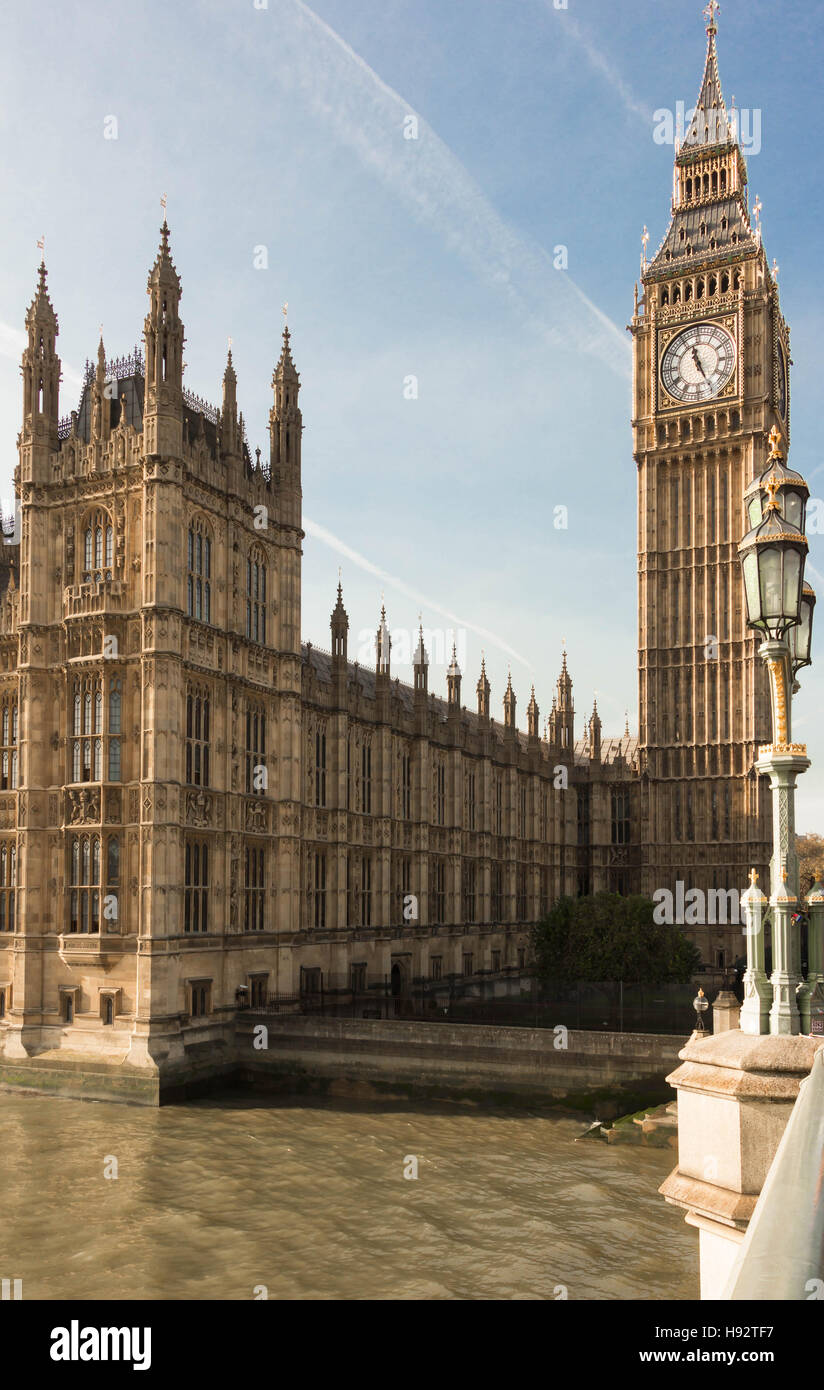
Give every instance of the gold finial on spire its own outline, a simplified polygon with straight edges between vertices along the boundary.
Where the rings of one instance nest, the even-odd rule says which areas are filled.
[[[768,439],[769,447],[769,461],[774,459],[783,460],[783,455],[781,451],[782,435],[777,425],[773,425],[769,433]]]
[[[768,479],[764,485],[765,489],[768,494],[767,510],[776,510],[780,511],[780,504],[776,494],[780,485],[778,478],[773,476]]]
[[[710,0],[703,12],[704,17],[707,21],[707,34],[712,35],[717,34],[717,28],[716,15],[720,13],[721,7],[717,0]]]

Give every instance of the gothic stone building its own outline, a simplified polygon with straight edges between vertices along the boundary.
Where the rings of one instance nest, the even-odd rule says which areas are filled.
[[[449,667],[446,699],[428,691],[428,657],[420,635],[412,688],[391,677],[391,637],[382,612],[373,671],[350,663],[341,589],[331,619],[331,652],[300,642],[302,411],[288,328],[273,376],[269,467],[249,456],[230,352],[219,411],[183,390],[181,291],[166,225],[150,277],[144,353],[107,363],[102,342],[76,412],[59,419],[58,326],[43,267],[26,322],[23,417],[17,474],[19,555],[9,562],[0,618],[0,718],[3,774],[0,801],[0,1045],[6,1063],[46,1051],[175,1070],[199,1044],[219,1044],[242,992],[255,1003],[270,994],[363,990],[387,981],[403,996],[420,979],[505,974],[524,965],[530,927],[560,894],[632,887],[631,825],[639,814],[635,740],[603,740],[597,708],[576,742],[571,680],[564,661],[543,739],[534,691],[520,732],[511,682],[504,697],[503,723],[492,719],[489,682],[482,668],[475,713],[464,709],[457,661]]]
[[[427,654],[421,633],[411,688],[391,676],[391,636],[381,613],[373,670],[349,662],[342,590],[332,613],[329,652],[301,641],[301,409],[288,329],[273,377],[269,466],[249,455],[230,352],[219,411],[183,390],[181,284],[171,258],[167,224],[149,279],[143,353],[107,363],[102,341],[76,411],[60,420],[57,327],[43,265],[27,317],[17,489],[17,544],[4,547],[0,617],[0,1050],[4,1076],[33,1055],[97,1058],[147,1071],[180,1071],[227,1039],[237,999],[390,986],[398,994],[457,975],[501,979],[525,962],[530,927],[561,894],[741,885],[768,857],[767,795],[752,769],[756,745],[768,735],[766,696],[745,622],[735,545],[743,530],[742,491],[765,464],[764,434],[774,422],[787,431],[789,346],[775,282],[747,210],[745,165],[720,96],[713,25],[696,121],[678,153],[671,225],[646,274],[632,323],[635,363],[634,441],[638,467],[640,738],[603,739],[597,708],[577,739],[566,657],[543,738],[534,690],[522,733],[510,682],[498,722],[483,667],[473,712],[462,705],[461,674],[453,659],[444,695],[429,691]],[[697,924],[692,929],[708,963],[731,962],[741,951],[740,928]],[[700,120],[721,109],[722,125],[708,136]]]

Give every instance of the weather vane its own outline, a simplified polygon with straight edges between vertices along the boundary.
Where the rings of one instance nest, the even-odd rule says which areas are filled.
[[[282,305],[281,311],[283,315],[286,322],[288,323],[288,301]]]
[[[760,223],[762,208],[762,204],[760,198],[756,195],[753,211],[756,221],[756,228],[759,241],[761,236]]]
[[[160,204],[163,210],[164,214],[164,221],[166,216],[167,200],[167,196],[164,192],[160,199]]]
[[[43,261],[45,257],[45,233],[37,240],[37,247],[41,250],[42,254]]]
[[[641,238],[642,244],[641,266],[642,272],[646,269],[647,261],[647,247],[650,239],[648,229],[645,224]]]
[[[773,263],[772,270],[774,280],[777,282],[780,268],[777,262],[774,257]]]
[[[717,32],[716,15],[720,13],[721,7],[717,0],[710,0],[703,12],[704,17],[708,21],[707,26],[708,33],[712,33]]]

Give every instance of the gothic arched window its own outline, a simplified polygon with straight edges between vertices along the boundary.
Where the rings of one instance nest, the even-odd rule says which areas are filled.
[[[0,932],[15,930],[16,851],[16,844],[12,841],[4,840],[0,846]]]
[[[195,518],[189,526],[188,535],[187,565],[188,569],[187,592],[187,612],[190,617],[206,623],[211,623],[211,538],[205,523],[201,518]]]
[[[186,782],[191,785],[209,786],[210,726],[210,698],[207,691],[197,687],[189,687],[187,691],[186,718],[186,743],[185,747],[186,767]]]
[[[71,782],[100,782],[104,780],[104,769],[108,781],[119,781],[121,777],[121,685],[119,676],[109,680],[108,709],[105,705],[102,682],[99,677],[88,676],[74,682],[72,706],[72,759]]]
[[[0,746],[0,790],[16,789],[17,777],[18,708],[16,698],[6,697],[2,704],[2,742]]]
[[[91,836],[73,836],[70,848],[70,899],[69,932],[74,933],[95,934],[100,932],[101,901],[100,884],[100,837],[95,835]]]
[[[84,541],[84,562],[82,574],[83,583],[112,578],[112,570],[114,559],[114,533],[111,519],[105,510],[99,510],[87,517],[83,527]]]
[[[261,550],[257,546],[250,552],[247,562],[246,636],[249,640],[263,644],[266,642],[266,567]]]

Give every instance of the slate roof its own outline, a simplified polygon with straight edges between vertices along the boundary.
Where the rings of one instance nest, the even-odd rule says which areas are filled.
[[[726,251],[740,255],[742,249],[755,252],[758,244],[754,233],[748,224],[739,196],[733,195],[714,200],[707,204],[679,209],[675,213],[660,247],[647,269],[651,272],[685,272],[711,257],[716,259]]]

